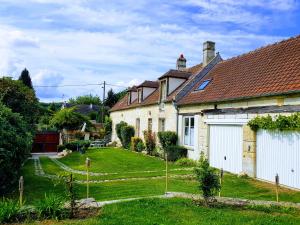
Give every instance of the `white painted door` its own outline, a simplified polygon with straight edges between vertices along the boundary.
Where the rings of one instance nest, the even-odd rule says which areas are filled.
[[[210,125],[209,146],[209,157],[210,165],[217,168],[221,169],[222,168],[226,171],[233,173],[238,174],[242,171],[242,149],[243,145],[242,136],[242,126],[238,125]]]
[[[264,130],[259,130],[257,133],[257,178],[269,181],[274,182],[276,174],[278,174],[280,183],[287,186],[300,189],[300,132],[272,132]]]

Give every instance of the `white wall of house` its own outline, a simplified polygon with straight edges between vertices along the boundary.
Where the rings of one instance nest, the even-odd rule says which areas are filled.
[[[170,77],[169,80],[168,95],[172,93],[175,90],[182,84],[185,82],[185,79],[174,78]]]
[[[176,110],[172,103],[166,103],[163,111],[159,109],[159,105],[158,104],[129,109],[111,112],[110,116],[111,116],[113,123],[112,141],[116,141],[120,143],[118,139],[116,134],[115,127],[119,122],[124,121],[136,128],[136,119],[140,118],[140,137],[143,138],[142,132],[148,129],[148,119],[151,118],[152,120],[152,131],[156,133],[159,131],[159,118],[165,118],[165,131],[176,131],[177,125],[177,119]]]
[[[205,109],[212,109],[216,106],[207,104],[205,105],[181,106],[179,107],[178,132],[180,144],[184,145],[184,117],[195,117],[194,140],[194,146],[187,146],[189,149],[189,157],[197,160],[200,156],[200,152],[203,151],[213,163],[218,162],[218,167],[226,167],[230,172],[237,173],[247,174],[254,177],[262,171],[257,171],[256,138],[256,134],[247,125],[248,121],[258,116],[263,116],[270,115],[274,117],[280,114],[276,113],[253,114],[226,114],[220,115],[214,114],[204,115],[200,112]],[[253,100],[218,104],[217,109],[236,108],[241,108],[265,106],[298,105],[300,104],[300,97],[295,95],[291,97],[277,97],[261,98]],[[235,151],[240,155],[232,161],[242,159],[242,162],[236,162],[239,166],[239,168],[234,168],[221,161],[225,156],[232,158],[235,154],[231,146],[235,145],[236,147]],[[210,157],[213,157],[211,147],[220,152],[223,156],[219,159],[210,159]],[[267,161],[271,159],[271,155],[262,159],[260,155],[259,161]],[[235,130],[236,134],[234,138],[232,136],[234,132],[229,132],[230,129]],[[225,149],[228,142],[232,141],[232,144]],[[289,115],[292,113],[279,113],[282,115]],[[286,158],[292,159],[296,157],[286,156]],[[288,184],[288,180],[285,176],[284,180]],[[289,182],[293,182],[298,185],[297,181],[294,180]],[[212,126],[215,132],[212,136]],[[300,165],[300,159],[296,162]],[[299,143],[294,143],[293,145],[299,145]],[[294,187],[297,185],[288,185]],[[227,134],[229,138],[225,138]],[[268,178],[267,180],[273,181]],[[209,146],[213,144],[215,146]],[[282,159],[276,159],[280,161]],[[272,141],[271,139],[267,141]]]

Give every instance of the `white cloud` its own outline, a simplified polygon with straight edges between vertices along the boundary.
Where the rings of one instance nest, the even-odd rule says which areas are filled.
[[[250,1],[217,0],[203,1],[195,0],[164,2],[158,0],[148,1],[144,0],[136,1],[132,0],[104,1],[39,0],[21,1],[0,1],[4,4],[15,4],[26,9],[26,13],[31,12],[30,18],[17,17],[18,13],[12,15],[0,17],[0,74],[18,76],[24,66],[28,68],[32,76],[34,85],[98,84],[104,81],[126,87],[140,83],[144,80],[154,80],[169,69],[175,67],[175,61],[181,52],[187,57],[189,67],[202,61],[202,43],[207,40],[215,41],[217,49],[225,58],[246,52],[260,46],[285,38],[281,35],[267,35],[256,31],[266,27],[271,15],[264,15],[250,9],[257,7],[265,7],[269,10],[278,10],[282,11],[290,10],[295,5],[295,1],[285,1],[275,0],[264,3],[258,0]],[[61,100],[63,95],[67,98],[83,94],[97,94],[101,96],[102,90],[100,86],[45,88],[39,88],[37,92],[40,98],[45,101],[56,99]],[[233,23],[237,26],[230,30],[223,27],[224,23]],[[194,11],[185,10],[185,7],[192,7]],[[39,14],[39,7],[43,8],[43,13]],[[112,87],[116,90],[122,90],[117,87]],[[222,29],[215,29],[217,25]]]

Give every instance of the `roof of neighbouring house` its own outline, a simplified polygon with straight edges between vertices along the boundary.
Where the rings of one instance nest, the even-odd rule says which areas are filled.
[[[159,80],[163,79],[167,77],[179,78],[184,79],[188,79],[192,74],[191,72],[187,71],[183,71],[171,69],[172,70],[170,70],[160,77],[159,76]]]
[[[77,104],[64,103],[64,107],[68,108],[73,107],[75,107],[75,111],[81,114],[86,115],[87,115],[92,112],[99,112],[101,106],[92,104],[88,105],[88,104],[75,105]]]
[[[300,35],[280,42],[263,47],[242,55],[225,60],[217,64],[207,75],[197,82],[189,93],[179,101],[179,105],[207,103],[214,103],[241,99],[275,95],[279,95],[300,92]],[[207,86],[202,90],[195,90],[205,81],[209,81]]]
[[[157,81],[157,89],[151,94],[142,102],[140,103],[136,100],[128,106],[128,95],[126,95],[121,99],[112,107],[110,111],[117,111],[132,108],[143,106],[158,104],[159,102],[159,84]],[[186,68],[186,73],[190,73],[190,75],[186,81],[178,87],[173,92],[168,95],[166,101],[172,101],[173,99],[177,94],[184,86],[187,83],[191,80],[193,76],[200,72],[202,68],[202,64],[198,64],[198,65],[188,68]],[[137,87],[144,87],[142,84]],[[147,82],[149,85],[148,81],[143,82],[143,83]]]

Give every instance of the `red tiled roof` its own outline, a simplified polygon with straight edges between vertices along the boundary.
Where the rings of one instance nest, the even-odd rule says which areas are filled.
[[[126,95],[113,106],[110,111],[115,111],[144,106],[158,104],[159,102],[159,88],[157,88],[154,92],[147,97],[142,103],[138,103],[137,100],[132,103],[129,106],[128,103],[128,95]],[[186,82],[185,82],[181,85],[169,95],[167,96],[167,100],[165,101],[172,101],[173,99],[177,94],[184,86],[186,84],[192,79],[192,77],[201,71],[202,67],[202,64],[200,64],[193,67],[187,68],[186,71],[190,73],[192,73],[191,74]],[[141,87],[141,85],[137,86],[140,87]]]
[[[197,83],[189,93],[179,101],[179,105],[201,103],[230,101],[231,100],[264,96],[286,94],[292,92],[300,92],[300,36],[282,41],[256,50],[221,62],[214,67],[201,81]],[[207,87],[202,91],[194,91],[203,81],[211,78],[211,81]]]

